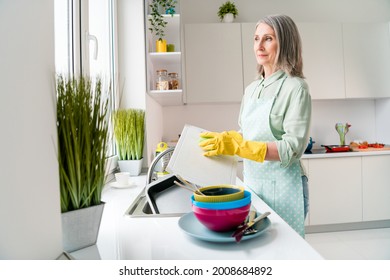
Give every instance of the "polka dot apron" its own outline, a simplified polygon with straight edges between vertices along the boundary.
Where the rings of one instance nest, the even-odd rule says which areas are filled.
[[[280,161],[265,161],[262,163],[250,160],[244,159],[244,183],[251,189],[294,229],[297,233],[304,237],[304,211],[303,192],[301,174],[299,161],[295,162],[286,168],[282,167]],[[255,89],[253,94],[260,94],[259,98],[252,98],[244,107],[242,114],[242,130],[244,139],[249,140],[266,142],[278,140],[274,136],[271,130],[269,117],[274,103],[286,78],[284,77],[273,97],[264,97],[260,93],[264,85],[261,81]]]

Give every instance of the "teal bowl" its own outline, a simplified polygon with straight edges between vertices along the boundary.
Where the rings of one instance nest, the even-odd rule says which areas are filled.
[[[200,208],[218,210],[224,210],[228,209],[239,208],[248,205],[251,201],[251,193],[248,191],[244,191],[244,197],[241,199],[231,201],[221,202],[204,202],[196,201],[193,195],[192,197],[191,197],[193,205]]]

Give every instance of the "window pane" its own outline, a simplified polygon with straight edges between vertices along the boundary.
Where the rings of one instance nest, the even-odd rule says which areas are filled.
[[[89,72],[92,77],[101,77],[107,87],[110,86],[112,91],[112,95],[110,99],[112,104],[110,114],[114,108],[115,102],[115,89],[114,80],[115,74],[114,35],[114,27],[112,23],[114,0],[89,0],[88,5],[88,37],[89,51],[88,58],[89,56],[88,64]],[[110,156],[114,154],[114,143],[110,140],[109,155]]]
[[[57,74],[65,74],[76,75],[83,73],[93,78],[98,77],[102,78],[104,88],[111,88],[109,115],[114,110],[116,91],[114,80],[115,75],[114,30],[113,20],[114,14],[114,6],[117,0],[55,0],[55,62]],[[115,154],[115,146],[113,142],[109,141],[108,157]],[[112,141],[112,128],[110,123],[110,138]]]
[[[70,9],[71,5],[71,1],[65,0],[55,0],[54,6],[55,8],[55,12],[54,16],[55,22],[55,63],[56,73],[61,74],[67,74],[71,73],[72,61],[71,32],[70,28],[71,16],[71,11]]]

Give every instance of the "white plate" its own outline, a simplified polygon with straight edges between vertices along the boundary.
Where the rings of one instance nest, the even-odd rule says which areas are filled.
[[[109,183],[109,187],[110,186],[114,188],[126,188],[135,187],[136,185],[136,183],[132,181],[129,180],[128,184],[121,184],[117,182],[113,182]]]
[[[235,242],[235,238],[231,236],[234,231],[220,232],[215,232],[208,229],[198,221],[193,212],[191,212],[184,215],[179,219],[178,223],[180,228],[186,233],[191,236],[201,240],[221,243],[226,242]],[[271,222],[268,217],[264,219],[264,220],[258,223],[254,226],[257,230],[257,232],[253,234],[248,235],[244,235],[241,241],[251,239],[259,236],[270,226]],[[257,213],[257,216],[261,215],[261,213]]]

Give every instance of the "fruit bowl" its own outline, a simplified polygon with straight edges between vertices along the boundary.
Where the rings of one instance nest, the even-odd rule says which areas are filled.
[[[244,187],[229,185],[223,184],[225,185],[220,185],[210,186],[199,188],[199,191],[205,195],[202,195],[196,192],[194,194],[194,198],[196,201],[203,202],[226,202],[241,199],[244,197]]]

